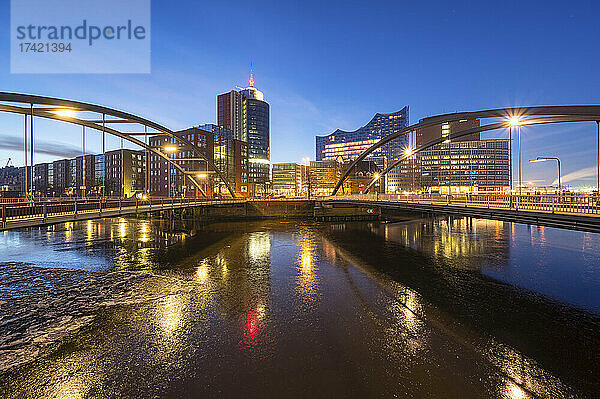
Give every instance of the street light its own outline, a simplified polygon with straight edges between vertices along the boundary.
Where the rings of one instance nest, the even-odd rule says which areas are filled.
[[[75,118],[77,115],[77,111],[67,108],[63,108],[65,109],[61,109],[53,111],[52,110],[53,113],[59,116],[70,118]]]
[[[551,160],[555,160],[557,161],[558,171],[558,190],[560,195],[562,191],[561,186],[561,166],[560,159],[557,157],[540,157],[538,156],[537,158],[533,160],[529,160],[530,163],[539,162]]]
[[[522,125],[521,119],[517,116],[513,116],[509,118],[509,122],[511,129],[510,134],[511,148],[512,150],[512,127],[517,127],[518,131],[518,160],[519,190],[519,195],[521,195],[522,183],[522,169],[521,146],[521,123]],[[511,185],[512,183],[512,176],[511,178]],[[511,159],[512,157],[512,151],[511,153]],[[512,171],[512,165],[511,168]]]
[[[168,166],[168,191],[169,189],[168,196],[170,199],[172,191],[171,182],[171,165],[169,161]],[[178,147],[173,145],[167,145],[162,149],[166,152],[169,153],[173,153],[178,151]]]

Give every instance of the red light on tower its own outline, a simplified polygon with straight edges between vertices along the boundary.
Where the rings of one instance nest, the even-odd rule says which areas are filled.
[[[250,76],[248,80],[249,86],[252,87],[254,86],[255,81],[253,77],[253,66],[251,61],[251,69]]]

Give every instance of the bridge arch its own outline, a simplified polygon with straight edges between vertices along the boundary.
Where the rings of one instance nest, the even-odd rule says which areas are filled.
[[[547,106],[502,108],[470,112],[464,112],[438,115],[426,118],[415,124],[385,137],[360,154],[349,166],[338,181],[331,195],[335,195],[358,163],[365,159],[368,155],[382,146],[397,138],[423,128],[443,123],[469,119],[498,118],[504,119],[504,121],[486,125],[456,133],[442,139],[437,139],[425,144],[419,148],[412,151],[410,155],[406,155],[395,161],[381,173],[380,178],[401,162],[414,154],[441,143],[446,140],[480,132],[510,127],[510,117],[518,117],[520,126],[528,125],[569,122],[600,121],[600,105],[577,105],[575,106]],[[377,179],[373,179],[365,189],[366,193]],[[539,118],[529,118],[533,116],[539,116]]]
[[[121,138],[159,156],[189,179],[196,188],[200,191],[203,196],[207,196],[198,181],[167,155],[161,151],[148,145],[135,137],[143,133],[131,133],[105,126],[109,124],[137,124],[154,130],[176,140],[182,147],[190,150],[209,165],[216,173],[219,178],[224,182],[231,196],[235,199],[235,192],[211,159],[204,154],[201,149],[183,137],[177,135],[167,127],[139,116],[122,111],[102,106],[71,100],[18,93],[0,92],[0,112],[12,113],[61,121],[83,126]],[[80,112],[89,112],[102,115],[102,119],[82,119],[61,114],[56,112],[64,109]],[[28,104],[29,108],[13,105],[8,105],[4,103],[21,104]],[[49,107],[47,108],[34,108],[37,104]],[[107,116],[117,119],[106,119]]]

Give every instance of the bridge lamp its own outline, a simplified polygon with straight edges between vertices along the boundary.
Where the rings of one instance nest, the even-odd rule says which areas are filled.
[[[406,148],[404,152],[404,155],[407,157],[409,157],[413,155],[413,149],[409,148]]]
[[[171,196],[171,192],[172,188],[171,181],[171,163],[168,163],[168,177],[169,195],[169,199]],[[168,153],[173,153],[178,151],[178,147],[177,147],[173,145],[168,145],[163,148],[163,150]]]
[[[528,161],[532,163],[553,160],[557,161],[558,171],[558,187],[559,195],[562,191],[561,186],[561,166],[560,159],[557,157],[538,157],[534,160],[530,160]]]
[[[514,126],[520,126],[521,124],[521,120],[519,117],[515,116],[509,118],[509,122],[510,126],[516,127]]]
[[[373,177],[375,180],[379,180],[381,176],[379,173],[375,173],[373,176]]]
[[[71,109],[62,109],[54,111],[53,112],[53,113],[59,116],[65,117],[72,118],[76,117],[77,113],[75,110]]]
[[[196,174],[196,177],[202,179],[204,179],[208,177],[208,174],[206,173],[200,173]]]
[[[511,152],[510,156],[511,160],[511,173],[512,171],[512,127],[518,127],[518,163],[519,171],[518,169],[519,181],[519,195],[521,195],[522,179],[522,171],[521,148],[521,129],[522,121],[520,117],[516,116],[511,116],[508,121],[511,128],[510,134]],[[512,188],[512,172],[511,174],[511,190]]]

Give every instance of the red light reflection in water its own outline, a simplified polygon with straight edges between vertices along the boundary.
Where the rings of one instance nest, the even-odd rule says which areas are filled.
[[[245,348],[249,350],[253,350],[257,348],[260,343],[260,336],[262,331],[256,311],[250,308],[244,315],[243,337],[243,341],[242,343]]]

